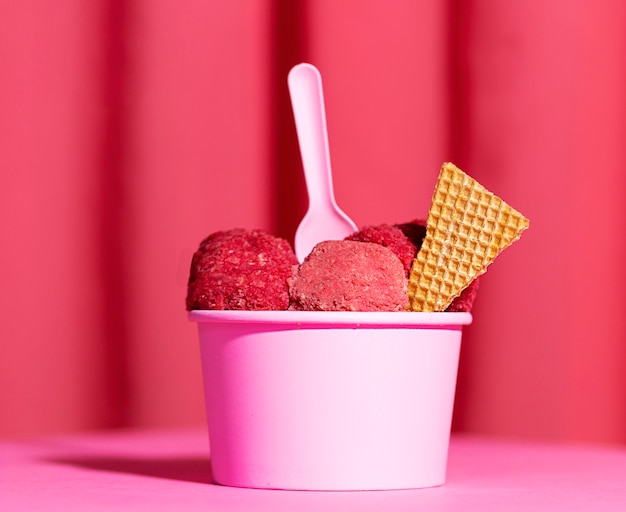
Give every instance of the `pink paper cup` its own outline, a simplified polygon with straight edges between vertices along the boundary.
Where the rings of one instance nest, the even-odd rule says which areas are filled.
[[[263,311],[191,311],[188,317],[198,324],[213,474],[216,483],[237,487],[306,490],[375,490],[431,487],[444,484],[462,331],[473,320],[469,313],[395,313]]]

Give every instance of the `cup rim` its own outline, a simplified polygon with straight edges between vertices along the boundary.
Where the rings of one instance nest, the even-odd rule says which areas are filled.
[[[342,326],[353,326],[366,327],[371,326],[400,327],[441,326],[459,326],[471,324],[473,318],[470,312],[412,312],[408,311],[396,312],[357,312],[335,311],[293,311],[287,310],[273,311],[211,310],[193,310],[188,313],[188,320],[199,323],[262,324],[282,325]]]

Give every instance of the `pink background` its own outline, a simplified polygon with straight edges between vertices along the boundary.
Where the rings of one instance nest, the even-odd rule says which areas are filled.
[[[455,430],[504,436],[626,443],[626,316],[624,310],[626,243],[626,172],[626,4],[620,0],[472,1],[251,0],[234,2],[200,1],[0,1],[0,426],[1,436],[120,427],[162,427],[204,424],[204,410],[195,326],[187,321],[184,306],[189,259],[198,242],[211,231],[234,227],[260,227],[290,239],[307,205],[286,82],[289,67],[304,60],[317,65],[324,79],[336,197],[342,208],[360,225],[405,221],[425,216],[441,162],[453,161],[530,218],[532,228],[494,264],[482,281],[472,326],[465,329],[454,421]]]

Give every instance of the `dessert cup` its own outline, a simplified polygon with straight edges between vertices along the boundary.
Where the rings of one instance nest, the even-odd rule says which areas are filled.
[[[375,490],[420,488],[440,485],[445,482],[447,458],[462,331],[462,327],[472,322],[471,313],[240,311],[191,311],[188,318],[197,323],[200,343],[213,475],[216,483],[237,487],[306,490]]]

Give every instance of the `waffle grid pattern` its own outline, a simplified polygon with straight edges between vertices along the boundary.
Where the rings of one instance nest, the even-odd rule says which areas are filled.
[[[409,281],[410,308],[414,311],[444,311],[449,305],[475,278],[484,273],[499,253],[519,238],[523,230],[527,229],[530,221],[451,163],[446,163],[442,166],[427,221],[427,232],[422,246],[414,262]]]

